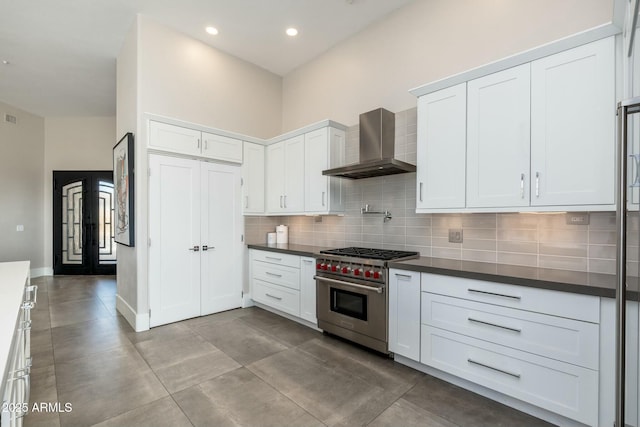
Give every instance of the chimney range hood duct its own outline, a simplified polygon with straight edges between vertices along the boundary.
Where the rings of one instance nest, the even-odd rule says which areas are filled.
[[[359,123],[360,139],[359,143],[360,151],[360,162],[323,171],[323,175],[353,179],[357,179],[396,174],[416,171],[416,166],[393,158],[395,145],[395,114],[387,110],[380,108],[360,115]]]

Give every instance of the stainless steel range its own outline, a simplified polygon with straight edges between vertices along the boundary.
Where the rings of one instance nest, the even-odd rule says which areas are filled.
[[[383,353],[388,353],[388,274],[387,261],[418,258],[419,254],[415,252],[350,247],[322,251],[316,255],[317,260],[316,269],[317,309],[318,327],[327,332],[347,339]]]

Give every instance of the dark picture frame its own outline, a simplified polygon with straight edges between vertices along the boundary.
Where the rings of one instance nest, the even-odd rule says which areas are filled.
[[[113,148],[113,177],[115,197],[115,241],[120,244],[133,247],[135,242],[134,215],[135,200],[134,159],[134,138],[133,133],[129,132],[124,135]]]

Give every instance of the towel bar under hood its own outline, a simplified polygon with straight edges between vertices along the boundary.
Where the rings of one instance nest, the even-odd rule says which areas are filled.
[[[360,115],[360,138],[359,142],[360,150],[360,162],[323,171],[323,175],[353,179],[357,179],[411,172],[416,172],[416,166],[394,158],[395,140],[395,114],[387,110],[380,108]]]

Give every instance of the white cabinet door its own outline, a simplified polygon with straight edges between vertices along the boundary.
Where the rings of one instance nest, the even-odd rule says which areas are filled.
[[[308,257],[301,257],[300,284],[300,317],[314,324],[317,324],[316,311],[316,283],[314,279],[315,271],[315,259]]]
[[[300,135],[284,141],[284,172],[285,176],[284,183],[284,193],[283,204],[285,212],[304,213],[304,179],[305,175],[304,162],[304,135]]]
[[[201,153],[201,132],[199,131],[182,127],[154,121],[149,121],[149,147],[165,151],[199,156]]]
[[[243,185],[242,189],[243,211],[244,214],[264,214],[265,206],[265,150],[263,145],[244,142],[244,159],[242,169]]]
[[[420,362],[420,349],[421,277],[419,272],[390,269],[389,274],[389,350],[395,353]]]
[[[220,135],[203,132],[202,135],[202,156],[205,157],[235,163],[242,163],[243,159],[243,143],[241,140]]]
[[[241,239],[243,224],[240,203],[240,166],[225,165],[205,162],[200,162],[201,166],[201,239],[201,307],[200,316],[241,307],[243,251]]]
[[[433,209],[444,209],[465,208],[465,200],[466,94],[466,83],[465,83],[420,97],[418,101],[417,158],[417,181],[416,208],[417,212]]]
[[[328,211],[329,181],[329,177],[322,175],[322,171],[329,168],[329,153],[328,128],[324,128],[305,134],[305,169],[306,173],[305,178],[305,212],[319,212]]]
[[[466,196],[468,208],[529,206],[530,132],[530,64],[519,66],[467,82],[467,191]]]
[[[285,169],[285,144],[282,142],[267,146],[266,151],[266,187],[267,209],[268,213],[279,213],[284,211],[284,207],[283,203],[284,195]]]
[[[535,61],[531,64],[531,124],[531,202],[532,206],[610,205],[615,202],[614,196],[615,134],[615,77],[614,38],[611,37]]]
[[[198,161],[150,154],[149,161],[150,174],[149,181],[149,234],[150,238],[149,257],[149,295],[151,309],[150,326],[156,326],[198,316],[200,315],[200,252],[192,250],[195,246],[200,246],[200,167]]]

